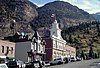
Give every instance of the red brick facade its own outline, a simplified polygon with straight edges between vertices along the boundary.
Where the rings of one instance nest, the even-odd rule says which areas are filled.
[[[11,57],[15,57],[15,43],[7,41],[0,40],[0,56],[6,56]]]
[[[52,60],[52,54],[53,44],[52,46],[53,42],[51,38],[46,38],[44,39],[46,43],[45,49],[45,53],[46,53],[44,57],[45,62],[46,61],[48,61]]]

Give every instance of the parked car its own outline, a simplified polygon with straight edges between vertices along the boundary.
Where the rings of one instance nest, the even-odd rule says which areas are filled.
[[[7,63],[7,56],[0,56],[0,63]]]
[[[71,57],[70,60],[71,62],[75,62],[77,60],[73,57]]]
[[[81,58],[77,57],[76,60],[77,61],[81,61]]]
[[[17,64],[19,67],[20,68],[25,68],[25,63],[24,62],[20,60],[16,60]]]
[[[4,63],[2,64],[0,64],[0,68],[8,68],[6,64]]]
[[[50,65],[62,64],[64,63],[63,59],[61,58],[57,58],[55,59],[50,62]]]
[[[41,60],[40,61],[41,65],[44,66],[45,66],[45,62]]]
[[[63,61],[65,62],[63,63],[68,63],[69,62],[69,58],[65,57],[64,57]]]
[[[9,61],[5,64],[7,64],[8,68],[19,68],[19,66],[18,66],[16,61]]]
[[[25,67],[26,68],[42,68],[43,67],[40,61],[31,61],[33,62],[28,62]]]

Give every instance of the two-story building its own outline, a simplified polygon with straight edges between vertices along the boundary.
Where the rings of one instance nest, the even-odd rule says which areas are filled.
[[[45,61],[50,61],[56,58],[63,57],[67,56],[66,55],[66,48],[65,50],[66,41],[62,38],[61,33],[61,29],[59,27],[59,23],[58,25],[57,20],[56,20],[52,23],[52,27],[50,29],[48,28],[42,28],[38,29],[39,34],[40,34],[45,41],[46,43],[45,49],[46,55],[44,57]]]
[[[31,48],[30,51],[26,52],[28,53],[28,57],[32,59],[33,60],[43,60],[45,52],[45,45],[46,43],[45,42],[40,36],[36,30],[35,31],[35,32],[32,38],[31,44]]]
[[[23,39],[20,41],[16,42],[12,42],[5,40],[0,40],[0,56],[5,56],[18,59],[19,60],[21,60],[25,62],[29,61],[38,60],[43,60],[43,56],[45,53],[44,54],[45,50],[45,41],[43,40],[42,39],[39,35],[37,31],[35,31],[33,36],[31,40],[25,41],[27,40],[23,41],[21,41],[25,39]],[[22,35],[21,37],[23,38]]]
[[[66,45],[66,41],[62,38],[61,33],[61,29],[59,28],[59,24],[58,24],[56,19],[53,14],[53,20],[54,20],[51,27],[49,28],[43,27],[45,28],[39,28],[38,30],[39,34],[45,41],[46,42],[45,51],[46,55],[45,53],[44,60],[46,61],[50,61],[56,58],[62,57],[60,58],[62,58],[71,56],[69,57],[76,57],[76,49],[75,48],[68,45]]]
[[[66,57],[70,58],[71,57],[77,58],[76,57],[76,48],[72,47],[68,45],[65,46],[66,52]]]
[[[16,57],[15,56],[15,43],[7,41],[1,40],[0,41],[0,56],[6,56],[12,58]]]

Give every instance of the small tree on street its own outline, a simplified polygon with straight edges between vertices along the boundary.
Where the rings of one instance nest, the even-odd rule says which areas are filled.
[[[81,57],[84,61],[85,59],[85,55],[83,50],[82,49]]]

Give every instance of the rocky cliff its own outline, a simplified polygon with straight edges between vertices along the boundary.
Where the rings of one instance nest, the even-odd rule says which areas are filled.
[[[36,10],[36,7],[38,7],[29,1],[27,0],[0,0],[0,37],[3,38],[1,37],[11,36],[15,34],[15,33],[19,31],[20,33],[20,31],[27,32],[31,32],[32,30],[29,22],[35,18],[38,14]]]

